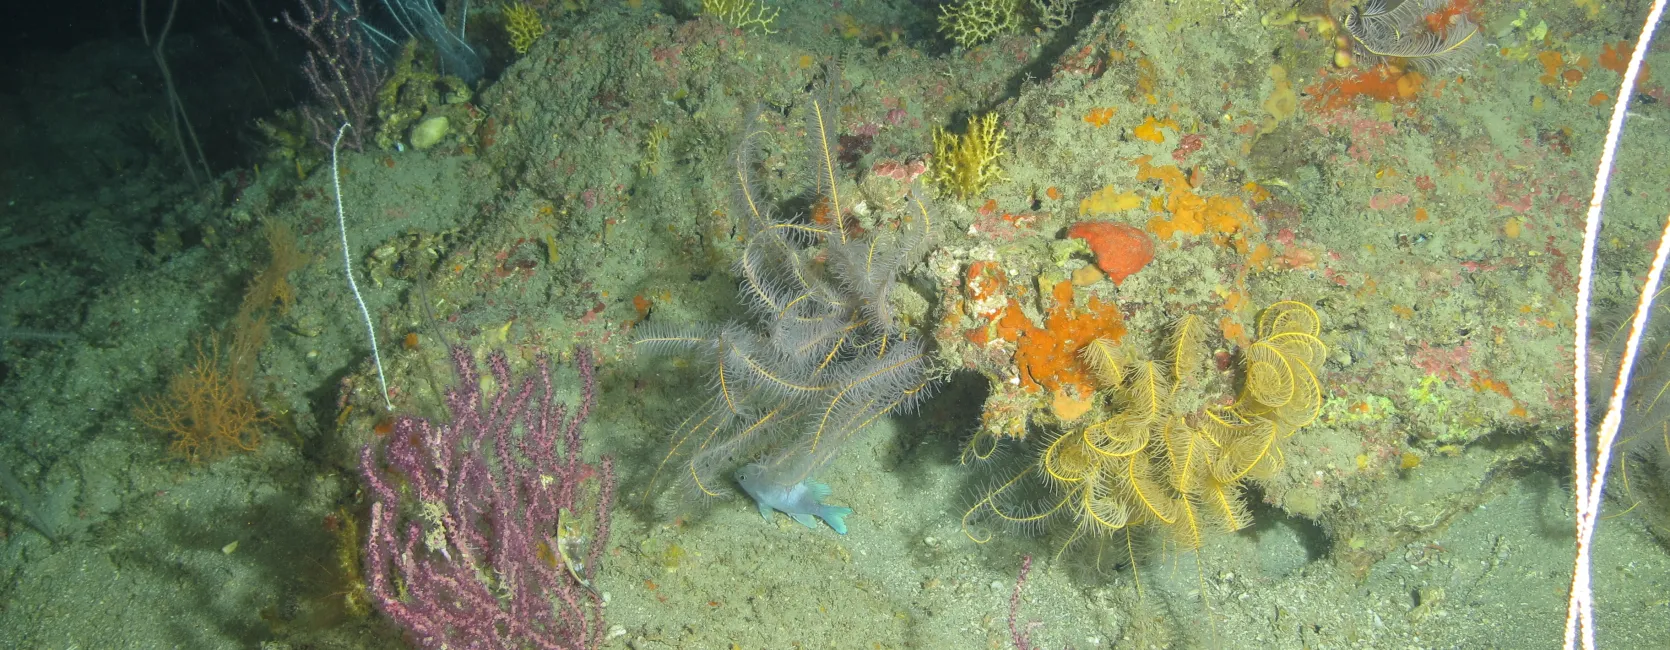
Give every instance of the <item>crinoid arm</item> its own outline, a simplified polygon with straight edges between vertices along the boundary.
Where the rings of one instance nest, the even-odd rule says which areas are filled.
[[[1193,494],[1199,492],[1205,477],[1210,475],[1213,461],[1219,454],[1219,447],[1201,431],[1188,426],[1182,418],[1174,416],[1164,430],[1163,437],[1168,468],[1167,472],[1172,488],[1182,494]]]
[[[1427,16],[1443,10],[1450,0],[1369,0],[1360,7],[1353,8],[1344,21],[1345,30],[1357,55],[1367,62],[1376,63],[1386,59],[1404,60],[1427,74],[1462,65],[1483,49],[1484,37],[1478,28],[1462,13],[1455,13],[1447,24],[1428,25]]]
[[[904,261],[882,233],[875,233],[867,237],[850,239],[844,242],[831,242],[828,248],[829,256],[828,267],[842,286],[843,293],[862,297],[862,316],[868,325],[885,334],[892,334],[894,330],[894,316],[889,296],[900,266]]]
[[[1180,318],[1153,360],[1128,360],[1128,350],[1103,339],[1087,344],[1080,355],[1105,395],[1101,418],[1087,425],[1062,431],[1048,442],[1029,471],[989,492],[965,517],[965,525],[987,511],[1006,521],[1040,522],[1065,509],[1076,520],[1069,541],[1146,528],[1155,529],[1185,548],[1199,548],[1208,530],[1238,530],[1252,523],[1241,495],[1247,481],[1273,479],[1287,464],[1280,442],[1316,417],[1322,400],[1316,370],[1326,357],[1317,314],[1304,303],[1281,302],[1267,309],[1258,321],[1259,338],[1243,352],[1244,366],[1240,396],[1230,405],[1214,405],[1200,393],[1207,384],[1196,379],[1206,367],[1205,329],[1195,317]],[[1044,496],[1021,485],[1038,483]],[[1028,496],[1034,500],[1025,504],[1016,501]]]
[[[675,325],[660,323],[650,323],[634,329],[633,349],[639,353],[654,356],[674,356],[686,354],[701,354],[712,357],[717,349],[721,327],[707,324]]]
[[[1245,353],[1245,385],[1242,399],[1248,406],[1243,412],[1260,414],[1285,407],[1296,398],[1295,371],[1287,357],[1277,348],[1267,341],[1257,341]]]
[[[840,302],[840,293],[815,273],[807,243],[820,241],[827,236],[827,231],[814,225],[776,221],[767,215],[750,235],[749,241],[735,267],[745,302],[756,315],[767,320],[781,318],[796,309],[804,310],[809,304],[824,305]]]
[[[825,203],[825,214],[830,215],[832,236],[829,241],[843,243],[849,238],[843,221],[850,199],[843,195],[839,159],[839,131],[838,116],[840,109],[838,96],[842,89],[842,79],[839,66],[832,62],[826,65],[823,84],[815,91],[808,94],[805,112],[807,139],[807,161],[809,178],[814,179],[814,195]]]
[[[713,382],[715,388],[734,409],[736,404],[787,401],[793,403],[804,403],[816,399],[817,394],[827,389],[814,375],[814,368],[803,360],[785,353],[765,337],[744,326],[732,325],[723,329],[720,334]]]
[[[939,222],[933,204],[929,199],[920,179],[913,182],[906,197],[905,214],[901,221],[902,240],[909,244],[899,246],[906,258],[920,260],[925,256],[934,241],[935,225]]]
[[[1252,517],[1245,504],[1242,494],[1243,490],[1242,486],[1231,484],[1214,484],[1205,493],[1209,508],[1220,522],[1224,530],[1233,532],[1251,525]]]
[[[1146,449],[1149,439],[1151,421],[1145,418],[1135,417],[1125,413],[1120,413],[1106,420],[1087,425],[1079,435],[1082,447],[1101,456],[1109,458],[1125,458]]]
[[[1086,345],[1080,352],[1080,356],[1092,373],[1097,383],[1104,388],[1113,388],[1123,385],[1125,378],[1126,368],[1129,362],[1127,355],[1117,342],[1104,338],[1099,338]]]
[[[1076,513],[1080,515],[1079,528],[1076,534],[1102,536],[1124,528],[1139,518],[1134,511],[1128,495],[1105,482],[1096,482],[1081,487],[1075,491],[1077,496]]]
[[[1044,500],[1037,499],[1038,486],[1033,476],[1036,466],[1029,466],[999,483],[979,492],[980,498],[966,510],[962,519],[962,531],[972,541],[983,544],[991,540],[993,534],[982,525],[987,522],[1029,533],[1041,531],[1048,520],[1062,512],[1071,512],[1075,496],[1073,492],[1057,494]]]
[[[759,124],[760,108],[756,105],[748,114],[734,144],[730,158],[730,170],[732,184],[732,211],[744,220],[750,234],[770,227],[775,221],[772,208],[763,198],[753,173],[753,168],[762,139],[769,137],[769,132]]]
[[[839,71],[831,65],[821,91],[809,95],[805,104],[811,186],[812,215],[781,216],[773,205],[786,197],[769,198],[755,179],[759,151],[776,130],[762,127],[758,110],[747,118],[730,161],[734,185],[731,210],[746,229],[747,242],[734,268],[750,318],[720,326],[677,327],[650,324],[640,330],[635,348],[655,354],[696,353],[711,366],[708,402],[677,429],[663,469],[679,458],[688,481],[700,496],[728,494],[728,472],[743,464],[766,463],[788,484],[797,485],[828,465],[849,439],[881,417],[913,408],[930,394],[937,380],[927,372],[928,360],[918,338],[895,321],[890,298],[899,274],[922,258],[934,218],[928,202],[915,190],[897,227],[882,221],[863,231],[850,222],[840,163],[837,96],[842,90]]]
[[[1218,456],[1212,466],[1212,478],[1221,483],[1230,484],[1236,483],[1248,477],[1267,478],[1275,473],[1283,465],[1279,451],[1276,446],[1278,436],[1275,424],[1268,420],[1259,420],[1249,427],[1237,429],[1232,438],[1224,443]]]
[[[1161,524],[1169,525],[1175,523],[1179,514],[1172,492],[1155,477],[1157,469],[1149,458],[1144,454],[1136,454],[1125,464],[1125,489],[1129,490],[1134,502],[1140,505],[1139,515],[1145,520],[1154,520]]]
[[[1205,338],[1205,329],[1202,321],[1197,315],[1187,314],[1177,320],[1173,326],[1166,341],[1166,354],[1174,387],[1183,385],[1198,374],[1206,359],[1204,344]]]
[[[841,286],[843,294],[858,297],[862,316],[872,329],[889,336],[898,333],[890,295],[902,271],[922,260],[928,249],[930,226],[935,220],[930,208],[919,187],[913,186],[906,208],[906,213],[896,228],[879,227],[862,237],[850,237],[843,241],[830,240],[827,248],[829,255],[828,268]]]
[[[1040,458],[1038,466],[1042,468],[1045,477],[1054,483],[1058,489],[1067,490],[1073,484],[1093,478],[1101,460],[1090,452],[1088,445],[1080,444],[1077,431],[1057,435],[1046,447]]]
[[[717,397],[710,397],[675,428],[672,435],[673,443],[653,473],[645,492],[646,503],[653,493],[658,480],[670,468],[678,470],[680,482],[689,487],[691,492],[704,498],[714,498],[728,495],[731,491],[709,471],[703,471],[698,460],[730,425],[734,415],[720,403]]]
[[[737,466],[759,456],[764,450],[782,446],[787,435],[796,430],[795,421],[800,412],[783,403],[768,404],[739,413],[733,412],[715,396],[674,431],[673,444],[657,471],[657,477],[677,458],[681,465],[681,481],[689,493],[702,499],[726,497],[734,493],[729,475]]]
[[[1320,318],[1312,307],[1304,303],[1293,301],[1281,301],[1271,305],[1259,316],[1257,332],[1260,338],[1270,337],[1283,333],[1298,333],[1307,334],[1313,337],[1319,336],[1321,331]]]
[[[1309,424],[1319,415],[1322,403],[1321,386],[1316,374],[1327,355],[1326,345],[1319,339],[1320,321],[1313,309],[1302,303],[1287,301],[1274,304],[1261,315],[1258,326],[1260,339],[1247,351],[1245,387],[1234,408],[1243,418],[1267,418],[1279,424],[1287,433]]]
[[[861,358],[833,370],[829,398],[809,420],[807,453],[819,457],[831,454],[853,435],[881,417],[891,413],[909,411],[931,394],[934,384],[925,372],[927,360],[920,341],[896,341],[881,357]]]
[[[1171,395],[1171,387],[1161,366],[1155,362],[1146,361],[1135,365],[1130,380],[1119,392],[1122,398],[1121,415],[1128,422],[1128,426],[1146,428],[1164,420],[1169,410],[1169,402]]]

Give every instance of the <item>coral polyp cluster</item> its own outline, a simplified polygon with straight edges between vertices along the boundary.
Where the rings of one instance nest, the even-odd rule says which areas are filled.
[[[1179,320],[1159,359],[1140,360],[1127,348],[1106,339],[1094,341],[1082,351],[1083,360],[1102,389],[1101,415],[1082,427],[1061,432],[1029,466],[987,494],[964,514],[964,530],[978,543],[990,538],[974,526],[987,516],[1014,524],[1036,524],[1060,516],[1071,516],[1076,526],[1071,538],[1104,536],[1146,525],[1165,530],[1179,545],[1197,549],[1207,528],[1235,531],[1251,523],[1240,495],[1245,480],[1270,478],[1285,466],[1280,442],[1316,418],[1323,402],[1316,372],[1326,355],[1317,314],[1304,303],[1286,301],[1270,306],[1258,320],[1258,338],[1244,353],[1243,386],[1236,400],[1228,406],[1208,405],[1205,399],[1206,356],[1203,323],[1192,315]],[[1038,499],[1038,486],[1049,496]]]

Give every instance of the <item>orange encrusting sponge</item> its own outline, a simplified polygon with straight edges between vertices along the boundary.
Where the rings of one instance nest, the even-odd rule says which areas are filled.
[[[1385,64],[1381,64],[1353,75],[1334,76],[1308,88],[1307,92],[1311,97],[1311,105],[1326,113],[1350,107],[1358,97],[1367,97],[1374,100],[1394,103],[1409,102],[1417,96],[1425,79],[1419,71],[1402,69]]]
[[[1153,166],[1149,164],[1150,157],[1145,156],[1137,158],[1139,181],[1159,180],[1167,193],[1162,204],[1156,197],[1157,210],[1162,209],[1170,218],[1160,215],[1153,217],[1146,226],[1161,240],[1168,240],[1175,234],[1203,235],[1210,234],[1221,244],[1228,241],[1229,236],[1254,226],[1254,218],[1240,198],[1228,196],[1199,196],[1179,168],[1175,165]]]
[[[1073,288],[1070,282],[1062,281],[1052,288],[1053,303],[1046,316],[1043,328],[1033,325],[1023,312],[1020,305],[1012,299],[997,325],[999,338],[1017,343],[1015,360],[1023,387],[1030,391],[1043,388],[1055,393],[1067,389],[1085,396],[1091,395],[1096,388],[1079,361],[1079,351],[1092,341],[1103,338],[1116,341],[1123,337],[1125,331],[1122,316],[1116,304],[1104,302],[1093,296],[1082,311],[1074,308]]]
[[[1142,230],[1125,224],[1102,221],[1087,221],[1074,224],[1066,232],[1066,237],[1084,239],[1096,257],[1096,265],[1118,286],[1124,279],[1140,270],[1154,258],[1154,241]]]

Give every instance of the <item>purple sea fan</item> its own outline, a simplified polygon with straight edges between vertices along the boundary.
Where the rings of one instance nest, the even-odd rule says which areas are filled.
[[[410,631],[412,638],[425,648],[599,648],[604,632],[601,597],[592,585],[608,536],[615,478],[610,457],[595,465],[583,463],[581,429],[595,400],[595,380],[590,352],[582,349],[574,354],[583,396],[574,412],[554,401],[550,362],[542,356],[537,362],[538,376],[513,379],[502,351],[488,357],[497,392],[484,396],[471,352],[456,346],[451,353],[460,382],[444,398],[454,421],[438,425],[425,418],[401,416],[395,422],[380,463],[374,442],[362,451],[362,473],[372,499],[365,553],[367,588],[381,611]]]

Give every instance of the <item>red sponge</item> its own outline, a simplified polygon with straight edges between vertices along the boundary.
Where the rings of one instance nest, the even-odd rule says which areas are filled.
[[[1085,239],[1096,258],[1096,264],[1117,286],[1127,277],[1137,272],[1153,259],[1154,245],[1149,235],[1139,229],[1126,224],[1101,221],[1088,221],[1075,224],[1067,230],[1067,237]]]

